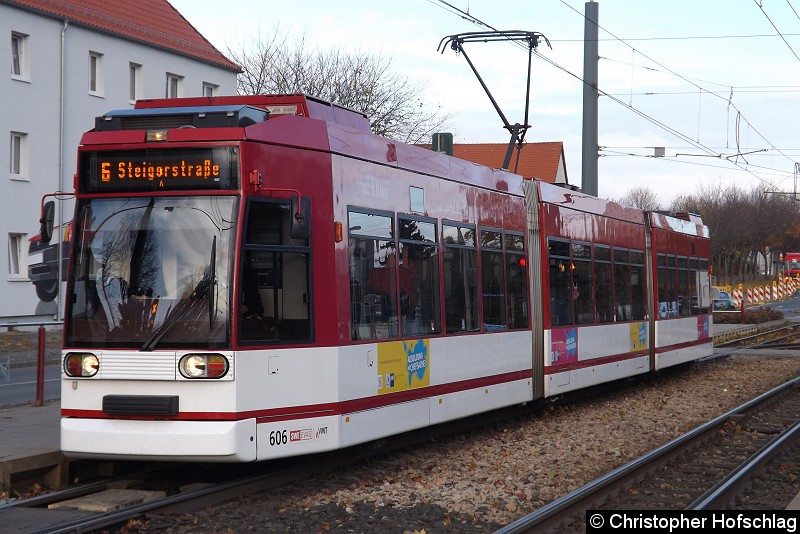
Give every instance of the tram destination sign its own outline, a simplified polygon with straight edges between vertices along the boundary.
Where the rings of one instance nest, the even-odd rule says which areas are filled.
[[[83,152],[81,156],[79,188],[85,193],[157,191],[211,189],[237,189],[239,184],[237,148],[233,147],[210,147],[208,148],[188,148],[98,151]]]

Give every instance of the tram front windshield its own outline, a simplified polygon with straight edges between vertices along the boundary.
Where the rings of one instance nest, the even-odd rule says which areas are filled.
[[[187,196],[183,197],[145,197],[90,199],[82,201],[77,210],[70,287],[71,294],[67,305],[66,346],[121,347],[150,351],[161,348],[202,347],[224,347],[229,343],[231,269],[238,198],[231,196]]]

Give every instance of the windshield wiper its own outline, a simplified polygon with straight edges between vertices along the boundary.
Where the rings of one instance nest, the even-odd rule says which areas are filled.
[[[164,321],[153,333],[150,337],[139,350],[143,352],[148,352],[153,350],[157,344],[170,329],[176,324],[178,319],[183,316],[190,307],[187,305],[180,311],[173,313],[168,313]],[[180,301],[179,306],[185,302],[187,301]]]
[[[210,263],[206,268],[203,276],[192,291],[189,298],[180,300],[172,311],[167,313],[163,323],[158,327],[139,350],[143,352],[151,352],[164,336],[168,332],[173,328],[186,313],[194,307],[194,303],[206,296],[208,300],[209,330],[213,325],[213,320],[216,312],[215,283],[216,236],[214,236],[212,243]]]
[[[212,328],[216,312],[216,274],[215,270],[216,252],[216,244],[217,238],[215,234],[213,239],[210,262],[207,271],[209,287],[207,288],[208,298],[209,328]]]

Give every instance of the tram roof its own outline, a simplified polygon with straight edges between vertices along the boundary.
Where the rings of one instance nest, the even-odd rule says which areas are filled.
[[[265,121],[269,116],[269,111],[261,108],[241,104],[237,105],[172,107],[137,109],[123,109],[110,111],[95,119],[95,131],[124,130],[154,128],[169,128],[188,127],[203,128],[226,127],[243,127]]]

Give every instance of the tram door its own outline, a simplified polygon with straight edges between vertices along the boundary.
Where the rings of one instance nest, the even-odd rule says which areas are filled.
[[[541,248],[540,197],[537,183],[531,180],[525,180],[523,186],[525,193],[528,248],[528,258],[527,258],[530,294],[530,311],[532,334],[531,356],[532,360],[532,372],[533,376],[531,393],[532,399],[543,398],[545,389],[544,382],[544,362],[545,358],[544,337],[543,269],[545,253]]]

